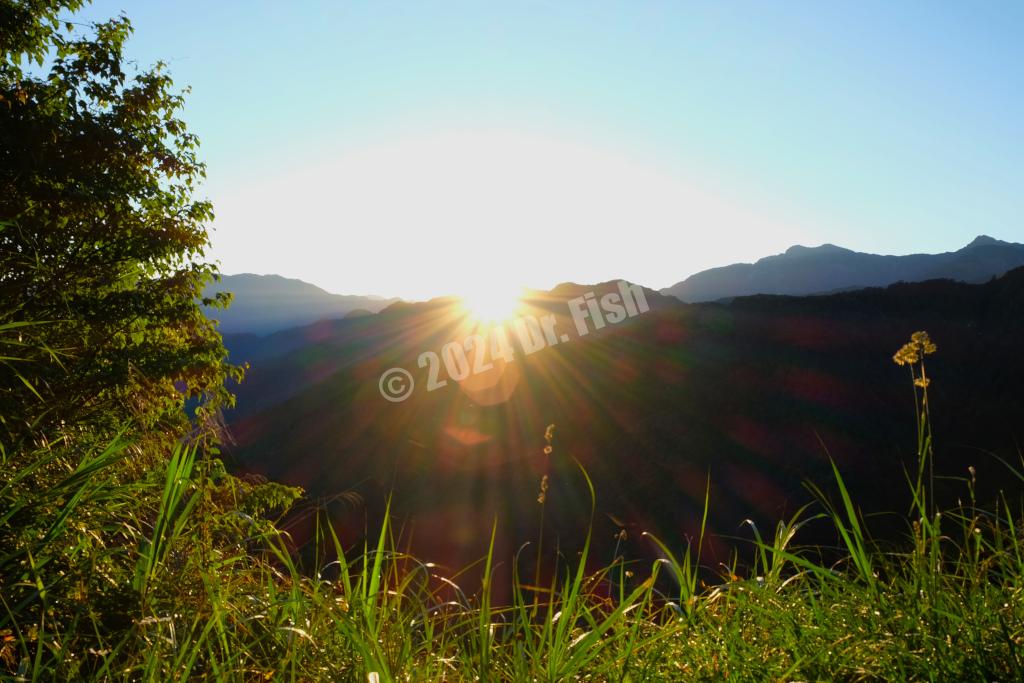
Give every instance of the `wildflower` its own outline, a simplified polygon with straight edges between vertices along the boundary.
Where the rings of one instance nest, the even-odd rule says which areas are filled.
[[[936,345],[931,341],[927,332],[923,331],[918,331],[911,334],[911,341],[901,347],[893,357],[894,362],[899,365],[912,364],[922,361],[925,355],[933,354],[937,349]]]
[[[919,344],[920,349],[924,355],[928,355],[934,353],[937,349],[936,345],[931,341],[927,332],[923,331],[919,331],[912,334],[912,342]]]
[[[548,481],[548,476],[546,473],[542,478],[540,486],[540,492],[536,502],[544,505],[546,498],[546,494],[548,490],[549,486]]]

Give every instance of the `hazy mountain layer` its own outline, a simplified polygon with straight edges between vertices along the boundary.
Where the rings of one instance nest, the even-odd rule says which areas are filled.
[[[306,325],[322,319],[342,318],[348,315],[366,311],[376,312],[397,300],[373,296],[359,296],[331,294],[320,288],[300,280],[286,278],[276,275],[247,274],[223,275],[220,281],[209,285],[205,293],[209,296],[216,292],[231,291],[234,295],[233,304],[227,310],[209,310],[209,316],[220,320],[220,330],[226,334],[246,333],[263,335],[287,328]]]

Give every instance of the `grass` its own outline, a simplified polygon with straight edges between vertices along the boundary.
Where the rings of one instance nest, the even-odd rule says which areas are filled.
[[[751,522],[749,554],[712,582],[700,559],[703,531],[694,546],[674,549],[677,539],[650,539],[662,558],[648,564],[619,560],[596,572],[588,572],[589,537],[576,561],[559,563],[547,587],[539,588],[533,567],[522,567],[532,580],[521,582],[518,558],[495,557],[496,520],[478,584],[468,586],[403,552],[388,512],[371,539],[358,548],[344,548],[330,524],[318,520],[314,572],[300,570],[289,538],[273,523],[299,493],[282,485],[246,483],[227,474],[216,460],[181,445],[140,467],[139,453],[123,434],[93,443],[69,435],[31,452],[9,453],[0,481],[0,676],[5,680],[257,681],[740,680],[1024,680],[1024,507],[1007,498],[985,510],[974,501],[972,481],[966,482],[968,505],[937,511],[930,494],[931,438],[922,342],[912,363],[918,409],[918,468],[907,475],[910,504],[903,547],[884,546],[869,537],[837,467],[829,490],[812,488],[819,502],[801,510],[766,536]],[[801,529],[811,521],[833,525],[842,551],[837,561],[824,561],[824,549],[798,546]],[[498,562],[513,563],[512,604],[495,604],[491,577]]]

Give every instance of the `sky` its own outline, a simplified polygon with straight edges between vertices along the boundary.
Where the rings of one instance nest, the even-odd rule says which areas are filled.
[[[894,254],[955,250],[980,234],[1024,242],[1024,2],[550,2],[139,2],[100,0],[75,17],[82,22],[126,13],[136,28],[126,54],[142,66],[166,60],[177,84],[192,87],[183,118],[200,138],[208,175],[199,195],[214,202],[211,257],[226,272],[274,273],[306,280],[335,293],[398,296],[410,299],[623,278],[661,289],[705,268],[754,260],[798,244],[832,243],[861,251]]]

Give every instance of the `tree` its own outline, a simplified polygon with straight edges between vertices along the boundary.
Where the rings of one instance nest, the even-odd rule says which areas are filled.
[[[152,433],[181,435],[191,427],[183,406],[196,404],[200,425],[232,400],[223,382],[241,371],[226,363],[226,352],[214,324],[204,316],[199,303],[225,305],[229,297],[201,300],[204,285],[216,275],[203,256],[209,244],[206,226],[213,216],[211,204],[192,196],[206,169],[196,156],[198,142],[178,116],[184,101],[162,64],[128,75],[124,70],[123,45],[133,29],[125,16],[94,25],[90,36],[81,36],[60,16],[81,6],[80,0],[0,0],[0,422],[0,444],[88,425],[119,425],[129,421]]]

